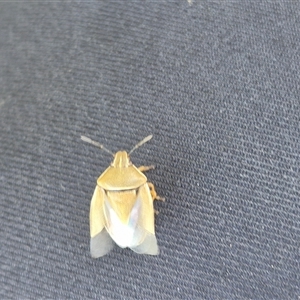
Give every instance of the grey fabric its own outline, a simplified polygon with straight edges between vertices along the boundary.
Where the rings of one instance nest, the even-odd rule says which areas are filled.
[[[300,5],[298,1],[180,1],[0,1],[0,186],[0,299],[9,299],[300,299],[300,184],[299,140],[300,126]],[[112,160],[108,154],[80,140],[80,135],[84,134],[100,142],[113,151],[128,149],[151,132],[153,139],[134,153],[131,158],[136,165],[156,164],[156,169],[148,172],[148,179],[155,184],[159,195],[166,197],[166,203],[158,202],[154,206],[161,212],[156,218],[156,231],[160,252],[160,256],[141,256],[127,249],[116,248],[108,255],[95,261],[89,254],[89,206],[97,178]]]

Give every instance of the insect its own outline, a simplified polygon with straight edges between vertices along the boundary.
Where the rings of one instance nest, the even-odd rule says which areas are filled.
[[[141,141],[128,153],[125,151],[119,151],[114,154],[99,143],[92,140],[85,136],[81,136],[82,140],[100,148],[113,155],[114,158],[111,164],[101,175],[97,180],[97,184],[92,197],[90,208],[90,249],[92,258],[96,258],[106,255],[113,247],[115,243],[122,248],[128,247],[137,253],[142,254],[157,255],[159,251],[155,234],[154,225],[154,213],[153,202],[155,199],[164,201],[164,198],[158,196],[152,183],[148,182],[146,176],[142,173],[154,168],[154,166],[142,166],[138,168],[133,165],[130,159],[130,154],[139,147],[151,139],[153,135],[149,135]]]

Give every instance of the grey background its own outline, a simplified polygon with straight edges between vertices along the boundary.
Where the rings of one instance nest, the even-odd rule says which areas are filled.
[[[1,299],[216,299],[300,299],[300,220],[299,189],[300,53],[300,5],[298,1],[195,1],[191,4],[183,1],[74,1],[70,2],[42,1],[0,1],[0,8],[0,295]],[[110,162],[110,155],[80,141],[80,135],[84,134],[100,142],[113,151],[129,148],[151,132],[155,137],[131,156],[135,165],[156,164],[156,169],[148,173],[148,179],[156,184],[158,193],[167,199],[166,203],[157,202],[154,207],[161,212],[156,218],[156,233],[161,252],[158,257],[140,256],[127,249],[115,248],[109,255],[97,260],[91,259],[89,252],[89,204],[97,178]]]

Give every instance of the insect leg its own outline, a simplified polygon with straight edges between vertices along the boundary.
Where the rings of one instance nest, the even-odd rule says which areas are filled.
[[[158,196],[155,189],[154,185],[152,183],[148,182],[148,184],[150,191],[153,201],[156,200],[165,201],[165,198]]]
[[[144,172],[148,171],[149,170],[153,169],[156,167],[153,165],[149,165],[151,166],[142,166],[138,167],[139,171]]]

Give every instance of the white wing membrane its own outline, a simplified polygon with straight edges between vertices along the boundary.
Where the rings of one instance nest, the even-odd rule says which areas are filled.
[[[131,243],[134,238],[134,230],[137,225],[137,220],[131,220],[131,222],[125,223],[121,221],[117,214],[111,206],[109,202],[110,201],[105,201],[104,208],[104,212],[106,220],[106,228],[109,233],[111,237],[116,243],[119,247],[124,248],[128,247]]]
[[[136,196],[136,200],[131,210],[126,222],[120,220],[117,213],[110,204],[108,199],[104,196],[104,206],[105,226],[112,239],[122,248],[128,247],[137,253],[144,254],[157,255],[159,252],[154,231],[154,218],[153,201],[147,184],[145,184],[139,188]]]

